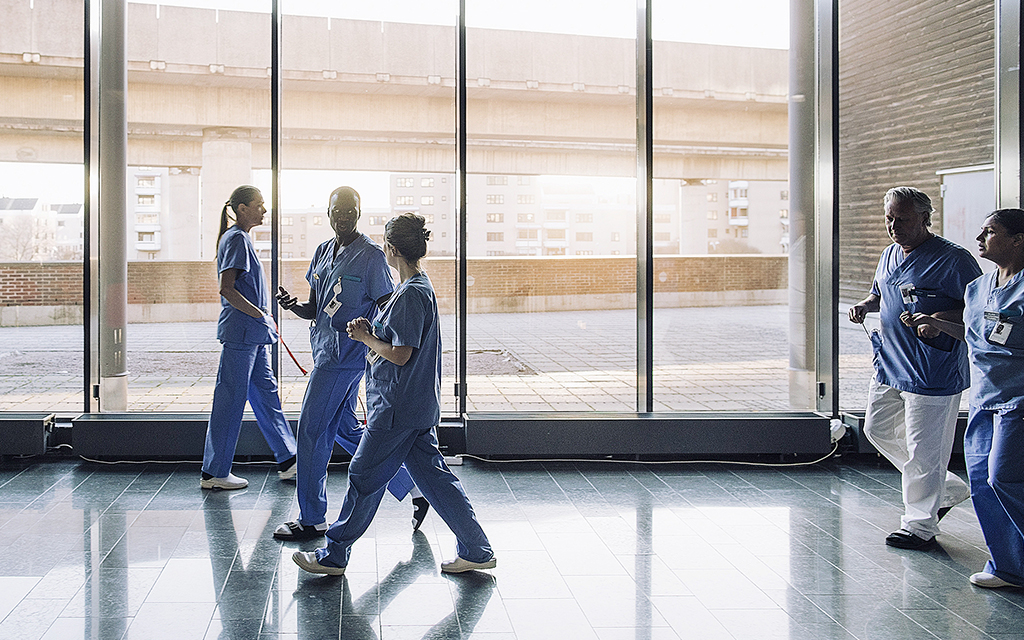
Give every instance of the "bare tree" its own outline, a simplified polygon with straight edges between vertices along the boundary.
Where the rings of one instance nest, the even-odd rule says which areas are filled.
[[[54,244],[45,222],[30,214],[6,217],[0,227],[0,258],[9,261],[28,261],[38,258],[49,258]]]

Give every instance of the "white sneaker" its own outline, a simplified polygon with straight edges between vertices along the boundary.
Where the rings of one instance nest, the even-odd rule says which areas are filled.
[[[1019,587],[1019,585],[1005,581],[997,576],[984,572],[972,574],[969,579],[971,583],[977,586],[986,588]]]
[[[336,576],[345,574],[345,567],[336,567],[319,564],[315,552],[310,552],[296,551],[292,556],[293,561],[301,568],[306,571],[311,573]]]
[[[491,569],[496,566],[496,558],[492,556],[489,560],[481,563],[472,562],[459,557],[451,561],[441,563],[441,573],[460,573],[474,570]]]
[[[280,464],[277,473],[280,480],[285,481],[295,479],[297,472],[297,461],[296,456],[293,456]]]
[[[200,485],[202,489],[235,490],[244,488],[248,486],[248,480],[240,478],[230,473],[227,477],[220,478],[214,477],[201,479]]]
[[[944,494],[939,507],[947,508],[955,506],[971,498],[969,486],[961,486],[953,487],[951,491],[949,486],[946,487],[947,492]]]

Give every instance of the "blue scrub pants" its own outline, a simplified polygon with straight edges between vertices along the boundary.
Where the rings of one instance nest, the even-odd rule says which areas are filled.
[[[965,436],[965,456],[970,482],[973,504],[991,556],[984,571],[1016,585],[1024,585],[1024,407],[992,411],[971,407],[968,426]]]
[[[492,548],[458,479],[445,463],[432,429],[396,429],[378,430],[368,427],[349,466],[348,488],[339,518],[327,531],[328,547],[316,551],[318,561],[329,566],[347,567],[351,546],[368,528],[379,506],[386,484],[403,462],[423,495],[456,536],[458,556],[472,562],[485,562],[493,556]]]
[[[282,411],[277,382],[270,366],[269,345],[223,342],[211,414],[205,441],[203,471],[221,479],[229,475],[241,426],[242,417],[247,399],[255,415],[257,423],[277,462],[282,462],[296,455],[296,440]]]
[[[358,427],[355,411],[363,369],[345,369],[314,367],[309,378],[298,425],[297,482],[297,497],[300,509],[299,523],[305,526],[313,526],[326,522],[327,500],[326,487],[327,469],[335,441],[350,454],[354,455],[365,432]],[[397,500],[402,500],[415,485],[403,466],[395,470],[389,478],[388,488]]]

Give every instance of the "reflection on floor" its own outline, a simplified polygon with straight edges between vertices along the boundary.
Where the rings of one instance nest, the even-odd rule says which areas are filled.
[[[234,468],[251,482],[248,489],[234,492],[201,492],[197,464],[104,466],[71,460],[7,461],[0,468],[0,637],[23,640],[132,639],[418,639],[619,640],[800,638],[919,639],[1021,638],[1024,628],[1024,590],[984,590],[968,585],[967,575],[982,568],[987,554],[970,504],[957,507],[942,521],[941,549],[928,552],[899,551],[882,544],[901,512],[897,473],[871,460],[808,468],[756,468],[747,466],[468,462],[457,469],[497,552],[497,569],[451,577],[439,575],[438,563],[453,556],[454,536],[433,512],[419,534],[410,533],[411,505],[385,497],[373,527],[354,548],[347,575],[339,578],[305,575],[289,560],[294,548],[313,549],[317,543],[281,544],[271,538],[272,529],[295,513],[294,486],[279,481],[269,464]],[[345,467],[332,468],[328,488],[333,510],[339,506],[346,482]]]

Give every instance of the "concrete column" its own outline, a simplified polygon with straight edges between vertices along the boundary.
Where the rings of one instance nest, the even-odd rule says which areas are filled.
[[[815,206],[816,144],[817,131],[815,108],[817,101],[815,15],[815,0],[790,0],[789,127],[790,222],[789,265],[789,376],[790,404],[792,409],[807,409],[815,406],[815,340],[814,267],[816,241],[814,220]]]
[[[212,127],[204,130],[200,184],[201,201],[200,208],[202,214],[199,257],[203,260],[216,260],[217,238],[221,210],[235,188],[252,182],[252,144],[250,131],[244,128]],[[264,198],[269,202],[271,194],[264,194]]]
[[[126,64],[126,0],[101,0],[99,60],[99,175],[98,220],[100,260],[96,262],[99,273],[99,342],[100,410],[106,412],[127,410],[126,317],[127,303],[126,186],[127,161]]]
[[[995,179],[996,205],[1000,208],[1015,208],[1021,206],[1022,181],[1021,162],[1021,106],[1020,83],[1021,50],[1020,43],[1021,17],[1021,0],[996,0],[996,45],[995,132]]]

